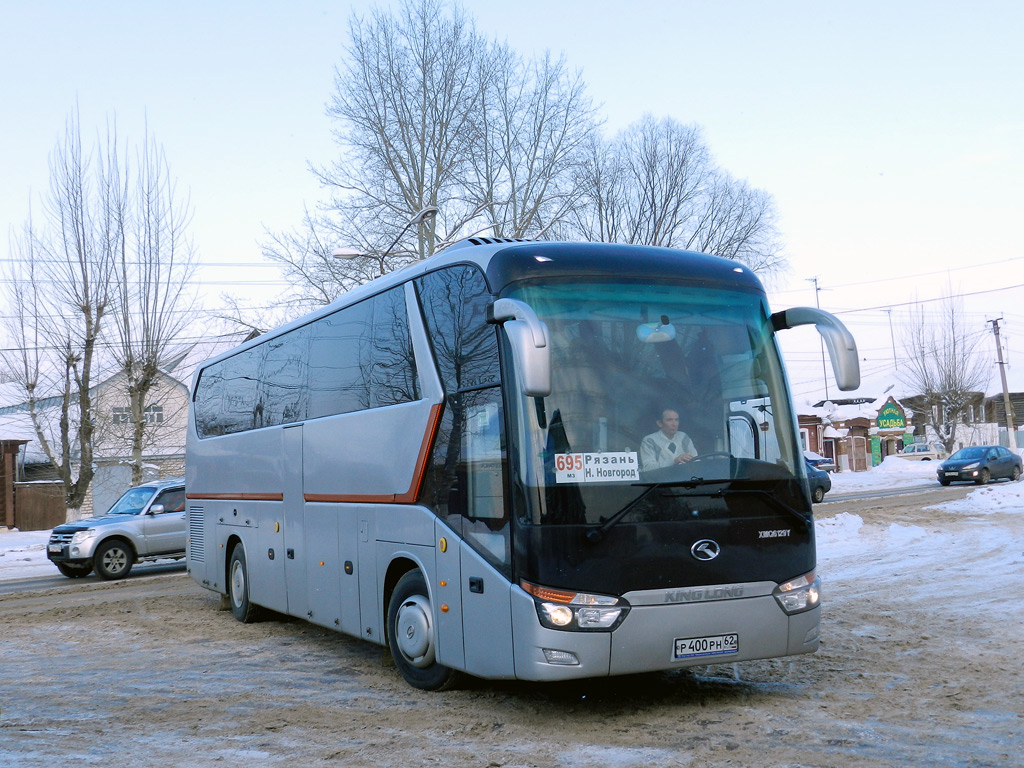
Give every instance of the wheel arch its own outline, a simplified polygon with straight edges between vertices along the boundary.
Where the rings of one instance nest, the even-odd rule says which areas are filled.
[[[236,546],[242,545],[244,552],[244,547],[240,535],[232,533],[228,538],[224,546],[225,553],[222,572],[224,588],[223,594],[230,595],[229,583],[230,585],[230,567],[232,555]]]
[[[115,533],[99,540],[96,544],[93,550],[93,560],[95,560],[95,556],[101,547],[110,542],[114,541],[118,541],[126,545],[131,554],[133,563],[138,562],[138,550],[135,544],[128,535],[120,533]]]
[[[397,584],[404,575],[414,570],[418,570],[423,574],[428,592],[429,599],[431,590],[431,585],[426,569],[416,560],[412,556],[403,553],[395,556],[389,564],[385,576],[382,593],[382,602],[381,625],[384,629],[383,636],[386,645],[388,641],[387,627],[388,621],[388,615],[391,599]]]

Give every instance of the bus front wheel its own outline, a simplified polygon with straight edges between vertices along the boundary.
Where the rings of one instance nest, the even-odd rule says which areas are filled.
[[[250,601],[248,576],[244,549],[241,544],[237,544],[232,551],[228,572],[228,587],[231,609],[233,614],[238,621],[245,623],[251,623],[257,621],[260,613],[259,608]]]
[[[436,662],[436,636],[433,614],[424,577],[420,571],[412,570],[401,577],[394,590],[388,609],[388,644],[396,666],[406,681],[416,688],[433,691],[450,688],[456,679],[456,671]]]

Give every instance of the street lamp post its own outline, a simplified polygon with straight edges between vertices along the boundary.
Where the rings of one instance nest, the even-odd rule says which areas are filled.
[[[408,221],[385,251],[376,257],[379,263],[381,277],[385,272],[385,260],[408,229],[415,225],[419,225],[429,219],[436,217],[439,209],[435,206],[426,206],[420,210]],[[358,250],[349,248],[339,248],[334,250],[332,254],[333,258],[348,259],[371,255]]]

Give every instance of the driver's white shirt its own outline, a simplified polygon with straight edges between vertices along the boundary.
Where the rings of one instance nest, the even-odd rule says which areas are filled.
[[[687,453],[696,456],[697,451],[688,435],[681,431],[677,431],[670,439],[660,430],[642,438],[640,449],[641,469],[650,470],[669,466],[673,464],[677,456]]]

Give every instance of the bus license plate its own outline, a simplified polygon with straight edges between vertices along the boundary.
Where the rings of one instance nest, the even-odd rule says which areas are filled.
[[[677,638],[674,642],[674,659],[679,660],[701,657],[720,656],[738,653],[738,634],[726,634],[722,635],[688,638]]]

